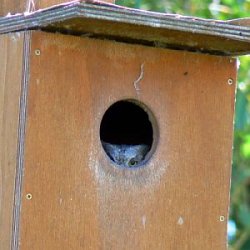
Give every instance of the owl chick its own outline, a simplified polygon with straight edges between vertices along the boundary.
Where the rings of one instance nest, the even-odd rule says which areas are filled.
[[[148,145],[144,144],[135,145],[117,144],[113,144],[102,141],[103,149],[104,147],[105,151],[111,159],[113,161],[120,166],[125,167],[132,168],[130,167],[135,167],[142,161],[143,161],[150,148]]]

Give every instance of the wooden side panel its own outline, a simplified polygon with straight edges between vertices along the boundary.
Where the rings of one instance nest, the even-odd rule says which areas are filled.
[[[37,0],[38,2],[37,6],[40,8],[45,8],[49,7],[53,5],[64,3],[69,2],[68,0]],[[99,0],[100,2],[113,3],[116,1],[114,0]],[[90,1],[91,3],[91,0]]]
[[[16,168],[18,134],[19,107],[20,93],[22,78],[23,45],[23,34],[19,33],[0,36],[0,53],[1,57],[0,64],[0,241],[1,249],[5,250],[10,249],[12,231],[12,219],[14,200],[14,188]]]
[[[34,11],[39,9],[51,7],[51,6],[64,3],[69,2],[69,0],[1,0],[0,3],[0,16],[5,16],[9,13],[13,14],[17,13],[28,12]],[[102,0],[102,2],[113,3],[114,3],[114,0]]]
[[[32,37],[30,85],[28,100],[27,124],[24,165],[25,169],[22,198],[20,243],[21,249],[208,249],[226,249],[227,241],[227,222],[229,199],[235,81],[235,60],[229,58],[166,50],[106,41],[38,32],[34,32]],[[145,167],[134,170],[117,168],[110,163],[101,146],[99,135],[100,122],[104,113],[111,104],[123,98],[133,98],[145,103],[155,115],[159,129],[159,136],[155,153]],[[40,53],[35,52],[39,48]]]
[[[21,0],[1,0],[0,5],[0,16],[5,16],[9,13],[13,13],[12,14],[16,13],[20,13],[24,11],[25,9],[25,2],[27,1]]]

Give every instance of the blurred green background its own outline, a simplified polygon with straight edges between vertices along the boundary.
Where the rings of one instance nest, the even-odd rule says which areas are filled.
[[[250,250],[250,55],[239,57],[238,87],[237,90],[234,141],[233,164],[232,175],[231,198],[230,217],[228,225],[229,250]],[[197,0],[117,0],[116,4],[134,8],[138,8],[146,10],[195,16],[205,18],[225,20],[246,17],[250,17],[250,0],[205,0],[201,1]]]

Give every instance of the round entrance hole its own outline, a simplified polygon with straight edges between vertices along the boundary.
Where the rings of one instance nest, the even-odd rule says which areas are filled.
[[[105,113],[102,119],[100,127],[100,137],[102,145],[107,155],[113,163],[121,167],[132,168],[143,166],[152,154],[154,142],[156,122],[148,108],[143,104],[133,100],[121,100],[110,106]]]

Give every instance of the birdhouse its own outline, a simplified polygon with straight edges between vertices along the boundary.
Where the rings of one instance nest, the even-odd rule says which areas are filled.
[[[90,1],[75,1],[50,7],[47,1],[41,1],[39,6],[30,3],[25,11],[10,1],[1,5],[0,34],[0,130],[1,134],[0,149],[1,175],[0,190],[1,249],[183,249],[226,249],[229,202],[233,124],[237,68],[235,56],[250,53],[250,27],[241,20],[226,22],[150,12],[120,7],[110,3]]]

